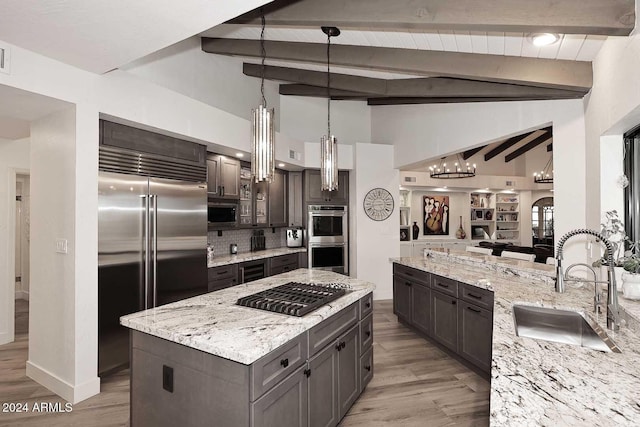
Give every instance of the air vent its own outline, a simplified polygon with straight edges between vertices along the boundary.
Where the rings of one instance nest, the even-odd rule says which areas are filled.
[[[300,161],[301,159],[301,155],[300,153],[293,150],[289,150],[289,158],[291,159]]]
[[[516,186],[516,182],[515,181],[507,180],[505,184],[508,187],[514,187]]]
[[[404,182],[414,182],[415,184],[416,180],[416,177],[405,176],[404,178]]]
[[[7,47],[0,45],[0,72],[7,73],[5,74],[10,74],[10,51]]]

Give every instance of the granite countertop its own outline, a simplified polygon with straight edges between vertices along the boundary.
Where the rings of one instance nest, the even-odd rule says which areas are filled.
[[[248,365],[343,309],[373,291],[376,285],[339,274],[321,270],[300,269],[191,298],[129,315],[120,318],[121,325],[218,356]],[[338,283],[350,286],[351,292],[302,317],[291,316],[235,305],[236,299],[295,280],[304,283]]]
[[[279,248],[269,249],[259,251],[238,253],[234,255],[219,255],[214,257],[213,261],[208,261],[208,266],[209,268],[231,264],[260,259],[290,254],[293,253],[306,252],[306,247],[300,247],[292,248],[286,247]]]
[[[516,303],[582,311],[591,314],[593,310],[593,285],[567,284],[567,293],[555,293],[553,280],[549,281],[549,266],[516,260],[510,267],[505,267],[503,260],[481,255],[469,257],[468,253],[452,253],[447,256],[433,255],[427,258],[396,258],[391,261],[494,291],[494,300],[490,422],[492,426],[519,426],[638,425],[640,418],[640,337],[631,323],[639,322],[632,314],[638,312],[639,303],[620,298],[620,303],[630,324],[622,326],[619,332],[606,331],[623,353],[605,353],[582,347],[516,336],[513,322],[512,305]],[[607,316],[603,313],[594,318],[605,328]],[[536,278],[535,270],[541,272]]]

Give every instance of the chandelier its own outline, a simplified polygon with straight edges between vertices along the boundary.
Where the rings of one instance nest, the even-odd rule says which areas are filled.
[[[447,157],[441,158],[439,165],[435,164],[429,167],[430,175],[431,178],[449,179],[466,178],[475,176],[476,172],[476,164],[470,165],[467,161],[464,165],[460,154],[456,154],[453,161],[453,165],[447,166]]]
[[[262,100],[257,109],[252,109],[252,122],[251,135],[252,141],[251,168],[252,176],[256,183],[262,181],[271,182],[274,176],[275,170],[275,140],[274,117],[274,108],[268,109],[264,92],[264,73],[266,53],[264,40],[265,22],[264,14],[261,19],[262,25],[262,29],[260,39],[261,55],[262,59],[261,76],[261,94]]]
[[[538,172],[534,172],[534,182],[540,184],[553,184],[553,177],[552,160],[551,156],[546,165],[542,171]]]
[[[330,90],[330,41],[331,37],[340,35],[340,30],[335,27],[326,27],[324,26],[320,28],[327,36],[327,122],[328,130],[327,135],[322,137],[320,145],[321,149],[321,189],[324,191],[334,191],[338,189],[338,167],[337,138],[331,134],[330,125],[330,105],[331,101]]]

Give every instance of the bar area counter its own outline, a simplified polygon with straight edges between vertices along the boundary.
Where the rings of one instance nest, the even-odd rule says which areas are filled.
[[[490,421],[492,426],[523,426],[638,425],[640,421],[640,349],[639,320],[627,312],[637,312],[638,303],[620,298],[620,305],[627,320],[618,333],[604,329],[622,353],[607,353],[575,345],[563,344],[537,339],[518,337],[515,332],[513,305],[519,304],[580,311],[592,316],[605,329],[606,313],[593,315],[593,284],[568,284],[566,293],[556,293],[554,289],[555,267],[543,264],[464,252],[430,251],[426,257],[396,258],[389,260],[395,264],[457,281],[464,286],[493,291],[492,345],[490,374],[491,378]]]

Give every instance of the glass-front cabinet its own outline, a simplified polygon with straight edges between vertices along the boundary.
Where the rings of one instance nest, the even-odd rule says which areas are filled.
[[[252,190],[251,167],[243,164],[240,171],[240,186],[239,219],[240,227],[245,227],[252,226],[253,222],[253,213]]]

